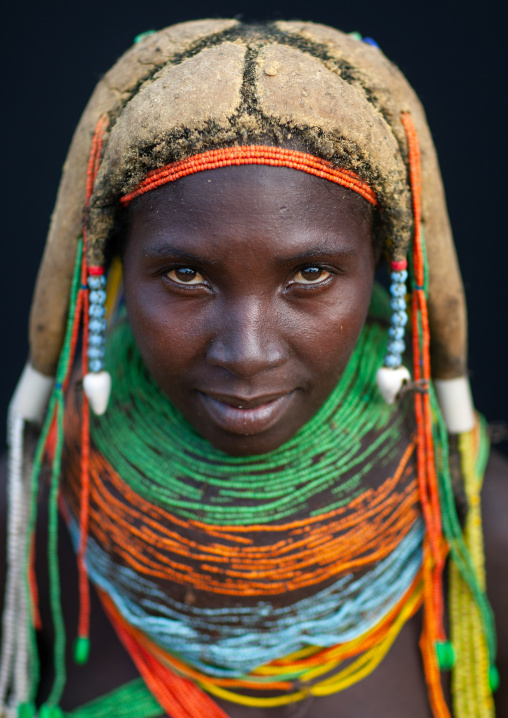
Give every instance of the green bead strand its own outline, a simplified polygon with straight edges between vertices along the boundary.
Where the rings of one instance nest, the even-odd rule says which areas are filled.
[[[109,718],[113,717],[118,718],[158,718],[164,713],[160,705],[152,695],[142,679],[138,678],[114,690],[106,695],[92,701],[77,709],[64,714],[65,718]]]
[[[22,703],[18,706],[17,710],[18,718],[33,718],[36,714],[36,708],[34,702],[25,702],[27,703]]]
[[[500,683],[500,678],[498,668],[494,665],[490,665],[488,674],[489,686],[492,693],[496,692],[498,690]]]
[[[456,657],[453,645],[450,641],[441,641],[435,643],[435,649],[438,663],[440,670],[445,671],[451,670],[455,664]]]
[[[45,703],[39,708],[38,718],[64,718],[64,713],[60,707],[56,705],[52,705]]]
[[[405,416],[386,404],[379,394],[375,381],[375,374],[386,346],[386,332],[378,323],[368,322],[359,339],[354,353],[334,391],[318,412],[295,436],[277,450],[261,456],[231,457],[214,448],[194,430],[171,404],[148,375],[135,346],[128,323],[120,321],[109,340],[107,352],[109,369],[113,375],[113,387],[109,412],[92,420],[91,434],[94,444],[128,485],[145,499],[181,517],[217,525],[246,525],[284,520],[301,511],[320,512],[323,506],[309,506],[327,493],[336,500],[325,508],[329,511],[360,494],[362,478],[376,465],[393,457]],[[378,314],[387,310],[385,294],[376,288],[372,304]],[[375,430],[375,439],[368,441],[367,435]],[[171,459],[161,462],[161,454]],[[128,404],[129,412],[120,409]]]
[[[63,384],[70,368],[70,355],[72,332],[80,280],[82,256],[82,240],[78,240],[76,259],[71,289],[69,311],[64,342],[57,369],[54,389],[48,405],[48,409],[35,454],[30,483],[30,499],[27,532],[27,544],[25,548],[25,589],[27,597],[31,596],[28,581],[32,542],[37,520],[37,509],[39,489],[39,477],[44,458],[47,439],[56,414],[58,418],[55,455],[52,468],[49,513],[49,527],[48,550],[50,581],[50,601],[55,632],[54,658],[55,664],[55,677],[49,701],[55,704],[59,702],[66,678],[65,665],[65,630],[60,602],[57,530],[58,532],[58,490],[63,439],[63,413],[64,407]],[[35,698],[40,676],[39,663],[33,616],[28,628],[30,672],[31,676],[30,697],[31,702],[23,705],[31,705]],[[32,611],[32,601],[28,600],[28,604]]]
[[[74,643],[74,659],[75,663],[79,665],[83,665],[87,663],[89,658],[90,652],[90,640],[86,637],[78,636]]]

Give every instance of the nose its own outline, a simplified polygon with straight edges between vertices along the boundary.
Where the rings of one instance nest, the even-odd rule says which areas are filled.
[[[275,313],[258,301],[242,301],[234,307],[230,305],[222,308],[218,322],[219,326],[208,348],[206,361],[211,365],[223,367],[239,378],[250,379],[263,371],[283,365],[287,361],[289,353],[279,327]]]

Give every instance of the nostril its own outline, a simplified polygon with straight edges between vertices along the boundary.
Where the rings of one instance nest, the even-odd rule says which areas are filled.
[[[265,341],[255,341],[245,333],[242,337],[237,336],[228,340],[216,338],[210,345],[207,354],[207,362],[214,366],[220,366],[240,378],[250,378],[266,370],[280,366],[287,361],[288,353],[282,342],[276,342],[265,337]]]

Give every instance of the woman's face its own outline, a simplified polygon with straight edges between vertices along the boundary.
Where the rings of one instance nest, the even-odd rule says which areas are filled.
[[[188,176],[144,195],[133,202],[123,258],[126,305],[135,339],[147,368],[166,395],[200,434],[227,454],[239,456],[267,453],[287,441],[313,416],[332,391],[351,356],[367,314],[374,275],[371,208],[360,196],[333,183],[297,170],[254,165],[216,169]]]

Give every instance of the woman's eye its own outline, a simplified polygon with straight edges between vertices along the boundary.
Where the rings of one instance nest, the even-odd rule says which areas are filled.
[[[190,285],[203,284],[205,280],[202,274],[196,270],[189,267],[179,267],[171,270],[166,273],[166,276],[171,280],[177,284],[183,284]]]
[[[323,282],[331,276],[332,273],[323,268],[311,266],[300,270],[294,275],[293,282],[300,284],[310,284]]]

